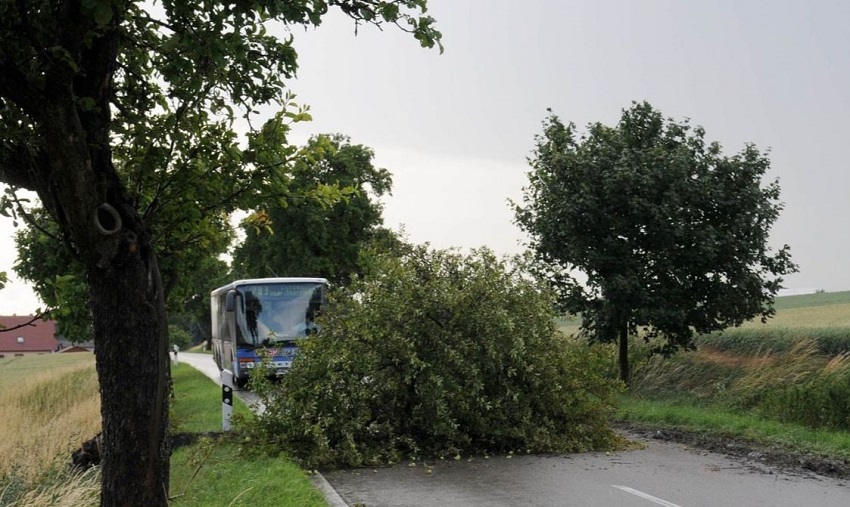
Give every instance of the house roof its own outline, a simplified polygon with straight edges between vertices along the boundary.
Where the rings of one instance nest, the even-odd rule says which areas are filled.
[[[33,316],[0,316],[0,353],[54,351],[57,347],[57,341],[55,337],[56,329],[55,321],[38,319],[27,325],[26,324],[32,321]],[[8,330],[17,326],[24,326],[10,331]]]

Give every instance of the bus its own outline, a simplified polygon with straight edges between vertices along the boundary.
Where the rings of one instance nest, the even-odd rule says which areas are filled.
[[[278,375],[286,374],[291,365],[299,342],[318,331],[315,320],[326,304],[327,279],[321,278],[261,278],[235,281],[211,291],[212,338],[214,358],[219,369],[232,371],[234,386],[245,388],[251,371],[267,356],[274,373]]]

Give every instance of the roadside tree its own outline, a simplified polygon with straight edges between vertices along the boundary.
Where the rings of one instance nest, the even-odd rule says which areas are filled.
[[[277,21],[286,27],[319,25],[329,9],[335,6],[358,23],[395,24],[412,33],[425,47],[439,44],[439,35],[426,11],[426,0],[322,0],[221,2],[169,0],[156,4],[102,0],[25,2],[0,0],[0,180],[12,187],[34,190],[49,216],[58,226],[59,237],[82,266],[88,291],[102,403],[102,505],[166,506],[168,502],[168,404],[166,374],[168,368],[166,308],[154,224],[192,234],[218,228],[235,208],[253,209],[258,199],[273,195],[286,198],[285,171],[296,150],[285,141],[290,122],[309,119],[307,112],[293,104],[283,85],[298,67],[291,30],[276,38],[266,25]],[[257,107],[268,104],[280,106],[278,114],[255,129]],[[242,139],[234,128],[241,118],[251,131]],[[160,245],[165,251],[176,245]]]
[[[244,223],[245,240],[234,252],[232,267],[235,278],[251,278],[273,276],[316,276],[326,278],[338,285],[347,283],[351,274],[360,274],[360,252],[376,235],[391,233],[382,228],[382,205],[377,199],[391,191],[391,176],[388,170],[372,166],[373,152],[367,147],[351,144],[348,138],[339,134],[315,136],[304,149],[310,155],[299,158],[293,165],[288,185],[292,193],[306,195],[318,186],[325,185],[349,190],[349,195],[330,206],[314,198],[290,199],[282,205],[277,205],[264,209],[272,228],[258,227],[253,223]]]
[[[738,325],[757,316],[765,320],[774,313],[773,298],[781,287],[782,275],[796,271],[787,245],[773,252],[768,241],[771,228],[781,210],[779,182],[761,183],[770,163],[766,155],[750,144],[735,156],[724,156],[718,143],[705,143],[703,129],[667,119],[647,103],[635,103],[613,128],[598,123],[589,125],[587,135],[577,138],[574,125],[565,125],[552,113],[547,119],[530,162],[529,184],[524,190],[524,204],[513,204],[517,223],[528,235],[542,273],[558,291],[562,310],[583,315],[583,330],[592,340],[618,343],[620,379],[629,382],[628,339],[642,329],[644,338],[655,343],[657,352],[669,354],[680,348],[693,348],[693,333],[706,333]],[[582,284],[575,278],[575,269],[587,278]]]

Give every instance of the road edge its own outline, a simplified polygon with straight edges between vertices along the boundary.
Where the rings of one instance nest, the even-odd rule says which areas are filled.
[[[314,472],[312,476],[312,481],[315,487],[321,491],[328,503],[330,507],[350,507],[327,480],[318,472]]]

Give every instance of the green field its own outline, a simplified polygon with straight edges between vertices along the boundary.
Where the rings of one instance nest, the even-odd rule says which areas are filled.
[[[841,305],[850,305],[850,291],[844,291],[840,292],[825,292],[813,294],[778,297],[775,301],[775,307],[779,310],[785,310],[797,308],[810,308],[816,306]]]
[[[742,328],[776,328],[780,327],[803,328],[814,328],[835,327],[850,328],[850,291],[843,291],[779,297],[775,299],[776,315],[763,324],[759,319],[743,324]],[[561,331],[567,334],[572,334],[578,331],[581,324],[581,316],[570,316],[558,318],[556,324]]]

